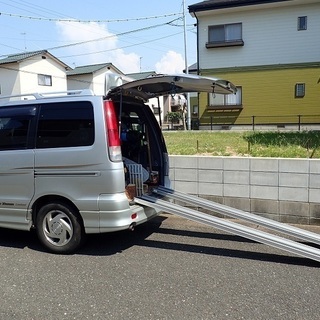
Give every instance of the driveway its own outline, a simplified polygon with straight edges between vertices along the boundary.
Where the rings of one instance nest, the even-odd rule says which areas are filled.
[[[55,255],[43,252],[34,233],[15,231],[0,229],[1,304],[0,309],[0,319],[53,319],[193,319],[289,319],[314,320],[320,315],[320,264],[315,262],[288,254],[282,251],[179,218],[169,215],[162,215],[133,231],[90,236],[85,246],[75,255]],[[314,231],[320,233],[318,226]]]

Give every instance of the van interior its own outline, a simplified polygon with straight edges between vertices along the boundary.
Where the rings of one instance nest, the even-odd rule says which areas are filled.
[[[148,192],[154,187],[158,185],[165,185],[165,176],[167,173],[167,163],[164,163],[164,159],[167,159],[167,152],[161,131],[158,123],[155,118],[153,113],[150,108],[141,101],[128,97],[123,97],[121,99],[114,101],[116,110],[120,120],[119,125],[122,155],[124,164],[127,194],[134,193],[128,198],[133,198],[134,195],[140,195]]]

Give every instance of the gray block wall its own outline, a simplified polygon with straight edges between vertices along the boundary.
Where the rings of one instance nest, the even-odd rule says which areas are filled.
[[[185,156],[170,156],[170,176],[173,189],[198,196],[282,222],[289,223],[320,225],[320,159],[293,159],[271,158],[229,157]]]

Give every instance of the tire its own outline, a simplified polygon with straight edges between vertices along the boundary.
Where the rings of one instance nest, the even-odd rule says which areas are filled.
[[[74,252],[81,245],[84,235],[82,224],[77,210],[64,203],[53,203],[47,204],[40,208],[36,220],[36,229],[37,235],[41,243],[51,252],[65,254]]]

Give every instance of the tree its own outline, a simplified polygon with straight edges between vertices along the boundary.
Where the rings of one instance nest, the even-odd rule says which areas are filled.
[[[182,118],[182,113],[179,111],[175,112],[168,112],[167,115],[167,120],[171,122],[172,124],[174,123],[178,123]]]

